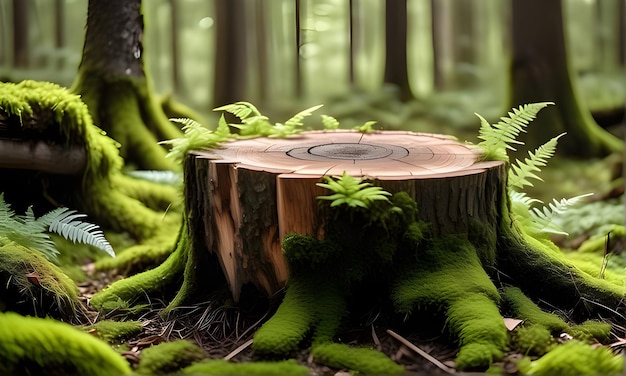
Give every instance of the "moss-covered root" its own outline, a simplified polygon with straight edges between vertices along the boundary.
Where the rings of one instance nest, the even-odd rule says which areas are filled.
[[[277,362],[262,361],[260,362],[234,363],[223,360],[207,360],[190,366],[181,370],[185,374],[199,375],[206,374],[217,376],[224,375],[243,375],[284,376],[306,376],[310,374],[309,368],[298,364],[295,360],[289,360]]]
[[[505,276],[511,279],[512,284],[551,304],[568,310],[575,306],[574,316],[578,319],[591,318],[601,316],[613,315],[619,318],[619,310],[623,309],[625,292],[624,285],[597,278],[585,272],[566,259],[554,244],[540,241],[522,233],[518,233],[511,227],[503,224],[498,240],[498,249],[503,250],[497,254],[498,269]]]
[[[502,290],[501,295],[503,308],[510,312],[513,317],[524,320],[526,324],[533,325],[539,325],[544,327],[552,333],[556,333],[564,331],[568,328],[568,324],[556,314],[549,313],[542,310],[532,301],[517,287],[507,287]]]
[[[76,311],[80,305],[78,299],[78,289],[73,281],[68,277],[56,266],[51,263],[35,250],[29,249],[10,241],[5,238],[0,237],[0,311],[14,311],[25,315],[42,316],[48,316],[69,321],[74,320]]]
[[[119,375],[130,374],[131,370],[129,364],[117,353],[104,342],[67,324],[49,319],[43,319],[28,317],[24,317],[14,313],[0,313],[0,374],[50,374],[101,375]]]
[[[404,367],[394,362],[384,354],[376,350],[365,348],[355,348],[344,344],[332,343],[315,344],[311,350],[316,362],[338,369],[347,369],[352,372],[360,374],[371,375],[396,375],[405,372]]]
[[[191,342],[184,340],[176,340],[178,341],[167,342],[148,348],[142,351],[141,360],[136,371],[141,374],[155,375],[166,374],[173,374],[190,365],[206,358],[204,350]]]
[[[118,343],[134,336],[142,332],[143,326],[140,321],[123,321],[103,320],[94,324],[83,327],[83,330],[109,343]]]
[[[345,313],[345,303],[343,295],[333,283],[329,282],[328,278],[321,276],[302,276],[292,277],[288,284],[286,294],[277,311],[255,334],[253,348],[256,353],[266,356],[287,356],[291,353],[296,351],[304,338],[314,330],[314,340],[321,342],[327,342],[331,341],[340,322]]]
[[[461,347],[456,362],[457,369],[487,369],[494,360],[501,357],[508,340],[508,333],[498,309],[499,293],[483,269],[476,251],[467,239],[454,236],[446,236],[435,240],[419,254],[417,262],[401,275],[393,287],[392,296],[396,308],[402,313],[409,314],[414,307],[422,306],[445,310],[450,333],[458,337]]]
[[[100,311],[109,311],[116,308],[110,306],[111,303],[120,302],[136,302],[145,300],[147,296],[164,295],[171,291],[176,291],[182,282],[189,251],[188,247],[189,239],[185,236],[181,236],[178,242],[176,250],[160,265],[157,267],[115,282],[103,290],[95,294],[90,301],[91,306]],[[186,231],[184,226],[181,231]]]
[[[527,358],[519,362],[518,369],[524,374],[538,376],[555,376],[604,375],[613,375],[622,374],[624,363],[623,357],[614,355],[610,349],[602,347],[595,348],[587,344],[576,341],[571,341],[562,345],[556,346],[548,353],[536,361],[531,361]]]

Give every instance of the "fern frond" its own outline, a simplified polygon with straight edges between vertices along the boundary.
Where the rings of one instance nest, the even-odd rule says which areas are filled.
[[[323,106],[323,104],[321,105],[317,105],[304,110],[296,114],[284,123],[284,124],[287,128],[294,129],[298,127],[302,127],[303,125],[302,121],[306,117],[310,116],[313,112],[317,110]]]
[[[534,186],[528,179],[535,179],[540,181],[544,181],[534,173],[536,172],[540,172],[542,167],[546,166],[548,159],[554,155],[559,138],[566,134],[562,133],[542,145],[533,152],[529,151],[529,158],[525,158],[524,161],[516,160],[515,164],[511,165],[508,181],[509,187],[521,189],[525,186]]]
[[[185,132],[183,137],[171,140],[161,141],[160,144],[171,145],[171,148],[165,158],[172,158],[181,162],[188,151],[195,150],[213,148],[232,137],[230,130],[223,116],[219,120],[217,129],[213,132],[194,120],[187,118],[173,118],[169,120],[183,125],[182,130]]]
[[[539,111],[553,102],[541,102],[522,105],[518,108],[514,108],[507,114],[508,116],[502,117],[498,123],[491,125],[482,117],[476,114],[481,121],[481,125],[478,138],[483,140],[477,145],[483,149],[484,159],[489,160],[508,160],[507,150],[516,150],[511,144],[524,144],[516,139],[519,134],[525,131],[526,126],[534,119]]]
[[[220,107],[214,108],[213,111],[224,111],[232,114],[242,120],[242,121],[246,119],[251,116],[262,116],[259,110],[252,104],[248,102],[239,101],[232,104],[225,105]]]
[[[547,234],[555,234],[568,235],[556,221],[557,217],[565,212],[569,208],[577,204],[583,199],[593,194],[591,193],[577,196],[572,198],[559,200],[555,199],[546,206],[536,207],[531,207],[532,205],[541,201],[529,198],[523,193],[510,191],[510,195],[512,203],[512,213],[514,214],[516,222],[521,226],[529,233],[534,236],[544,236]]]
[[[327,115],[321,115],[323,127],[327,130],[331,130],[338,129],[340,124],[339,125],[339,121],[335,118],[331,116]]]
[[[354,129],[355,129],[362,133],[371,133],[374,131],[373,126],[374,125],[378,122],[374,121],[368,121],[363,124],[364,125],[359,126],[355,126]]]
[[[104,234],[97,225],[79,220],[79,218],[85,218],[85,214],[76,213],[76,211],[65,208],[58,208],[39,218],[40,222],[49,226],[48,231],[54,232],[75,243],[81,243],[93,246],[107,253],[112,257],[115,257],[115,253],[112,247],[105,237]]]

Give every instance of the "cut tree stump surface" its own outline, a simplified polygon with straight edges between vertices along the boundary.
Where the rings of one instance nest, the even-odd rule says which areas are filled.
[[[236,301],[244,284],[252,283],[270,295],[284,286],[288,271],[279,243],[284,235],[291,232],[322,237],[324,219],[319,217],[317,196],[330,194],[316,185],[325,176],[339,176],[344,173],[369,180],[391,192],[405,191],[417,202],[420,219],[431,222],[434,234],[467,232],[471,219],[494,224],[497,211],[494,204],[501,190],[506,188],[506,170],[504,162],[496,161],[482,162],[472,146],[463,144],[448,136],[401,131],[385,131],[368,133],[346,130],[305,132],[289,138],[259,138],[236,140],[223,144],[221,148],[194,152],[186,166],[186,179],[198,183],[191,185],[206,190],[191,196],[202,198],[200,203],[187,203],[202,208],[197,216],[205,230],[205,234],[196,234],[209,250],[217,255]]]

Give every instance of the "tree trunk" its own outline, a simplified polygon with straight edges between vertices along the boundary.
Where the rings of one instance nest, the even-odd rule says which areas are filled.
[[[407,0],[387,0],[385,10],[385,59],[384,82],[396,85],[399,90],[400,99],[404,100],[408,100],[413,97],[409,83],[408,71],[407,48]]]
[[[141,13],[141,0],[89,0],[86,35],[83,50],[83,55],[72,91],[80,95],[88,106],[95,123],[111,137],[120,143],[120,154],[126,159],[126,163],[144,169],[170,169],[174,170],[178,168],[172,161],[165,159],[165,150],[157,144],[160,140],[177,138],[181,136],[179,129],[169,122],[152,91],[151,83],[144,70],[143,53],[143,17]]]
[[[513,17],[512,21],[513,47],[512,82],[512,101],[515,108],[519,104],[547,101],[554,101],[556,105],[546,110],[523,139],[529,148],[533,149],[544,143],[547,139],[565,131],[569,134],[560,142],[561,150],[567,154],[584,157],[599,156],[621,150],[623,146],[622,142],[598,126],[587,109],[581,104],[567,58],[563,21],[562,0],[545,1],[539,0],[513,0],[512,5]]]
[[[328,193],[316,185],[325,176],[336,176],[345,173],[373,180],[390,192],[407,192],[418,204],[419,218],[432,224],[432,230],[436,235],[468,233],[470,220],[478,220],[495,228],[497,210],[493,204],[506,186],[504,162],[477,162],[477,155],[468,147],[446,136],[421,134],[408,132],[385,132],[366,134],[354,131],[333,132],[307,132],[296,138],[284,139],[257,138],[230,142],[223,148],[193,154],[195,162],[187,166],[186,175],[210,182],[208,191],[194,194],[206,201],[204,214],[195,218],[204,224],[205,232],[192,234],[218,257],[234,298],[238,300],[243,284],[252,283],[270,296],[284,287],[288,274],[287,265],[281,251],[281,241],[289,232],[323,238],[325,219],[319,209],[316,197]]]
[[[217,0],[215,4],[216,18],[216,48],[214,96],[214,106],[219,106],[243,100],[246,94],[247,66],[252,63],[248,60],[247,47],[247,42],[245,14],[246,2],[242,0]]]

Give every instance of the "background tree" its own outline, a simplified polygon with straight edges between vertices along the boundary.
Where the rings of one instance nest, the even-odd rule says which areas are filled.
[[[80,95],[88,106],[95,123],[120,144],[120,152],[127,162],[142,169],[177,169],[176,165],[165,158],[165,150],[157,144],[159,140],[178,138],[182,134],[173,124],[169,122],[152,90],[151,81],[145,70],[143,58],[143,17],[141,11],[141,0],[89,0],[86,33],[82,59],[72,91]]]
[[[536,126],[530,129],[525,141],[529,147],[536,148],[548,136],[553,136],[566,131],[569,135],[562,140],[561,149],[564,153],[580,156],[600,156],[623,149],[621,141],[597,125],[590,113],[582,104],[567,54],[563,18],[563,4],[561,0],[546,1],[538,0],[513,0],[512,5],[512,14],[513,58],[511,75],[512,81],[512,94],[511,101],[514,106],[525,103],[545,101],[552,101],[557,104],[547,109],[537,121]]]
[[[385,59],[384,82],[396,85],[399,90],[400,99],[407,100],[413,98],[409,83],[407,53],[407,0],[387,0],[385,10]]]

